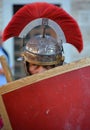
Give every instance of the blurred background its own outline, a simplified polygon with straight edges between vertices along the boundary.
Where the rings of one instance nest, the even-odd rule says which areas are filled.
[[[44,0],[42,1],[44,2],[48,2],[60,7],[60,6],[76,19],[80,27],[82,35],[83,35],[84,47],[83,51],[80,53],[78,53],[76,49],[71,45],[68,44],[64,45],[65,58],[65,62],[69,63],[83,58],[90,57],[90,0],[67,0],[69,1],[65,0]],[[20,55],[20,48],[22,43],[21,39],[17,38],[11,38],[8,40],[3,44],[5,49],[6,49],[9,54],[11,67],[12,65],[14,69],[12,71],[15,79],[18,79],[25,76],[24,67],[23,63],[17,62],[17,59]],[[24,5],[30,3],[38,1],[36,2],[39,2],[43,0],[41,0],[37,1],[38,0],[8,0],[10,1],[4,0],[0,0],[0,30],[2,30],[3,31],[6,26],[11,19],[13,15],[19,9]]]

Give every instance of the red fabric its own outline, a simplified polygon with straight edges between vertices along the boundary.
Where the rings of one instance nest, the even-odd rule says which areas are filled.
[[[90,130],[90,67],[87,67],[80,69],[70,72],[60,75],[55,76],[51,78],[43,80],[38,82],[21,88],[11,92],[4,94],[3,93],[3,98],[6,108],[12,127],[13,130]]]
[[[3,34],[3,41],[4,41],[11,37],[18,36],[22,30],[27,24],[33,20],[37,19],[38,18],[48,18],[55,21],[55,22],[59,24],[59,25],[62,29],[65,35],[67,43],[69,43],[75,46],[79,52],[83,49],[83,42],[81,32],[79,27],[75,19],[71,16],[65,11],[61,8],[54,6],[54,5],[43,2],[38,2],[36,3],[28,4],[23,7],[18,11],[16,13],[13,17],[9,23],[6,27]]]

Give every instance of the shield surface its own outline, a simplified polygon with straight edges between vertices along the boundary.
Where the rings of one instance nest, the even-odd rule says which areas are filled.
[[[0,88],[0,113],[3,119],[4,125],[5,130],[58,130],[78,130],[76,129],[85,130],[89,130],[90,128],[90,58],[86,58],[78,61],[60,66],[40,74],[37,74],[11,82],[4,86]]]

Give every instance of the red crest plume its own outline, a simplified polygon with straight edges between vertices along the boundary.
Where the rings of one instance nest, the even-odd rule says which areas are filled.
[[[79,52],[83,49],[83,42],[81,32],[79,27],[75,19],[71,16],[65,11],[62,8],[54,6],[54,5],[44,2],[35,2],[37,3],[28,4],[23,7],[17,11],[15,15],[14,15],[9,23],[6,27],[3,33],[3,41],[4,41],[11,37],[19,36],[20,33],[25,26],[33,20],[37,19],[38,18],[48,18],[56,22],[62,29],[66,38],[66,42],[71,44],[76,47]]]

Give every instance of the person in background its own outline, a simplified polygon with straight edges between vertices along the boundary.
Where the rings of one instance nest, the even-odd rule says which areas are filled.
[[[4,56],[5,57],[8,64],[9,64],[9,57],[8,52],[4,49],[3,45],[2,36],[2,32],[0,30],[0,56]],[[2,86],[6,84],[7,83],[6,78],[4,74],[4,71],[2,67],[1,62],[0,63],[0,86]]]

